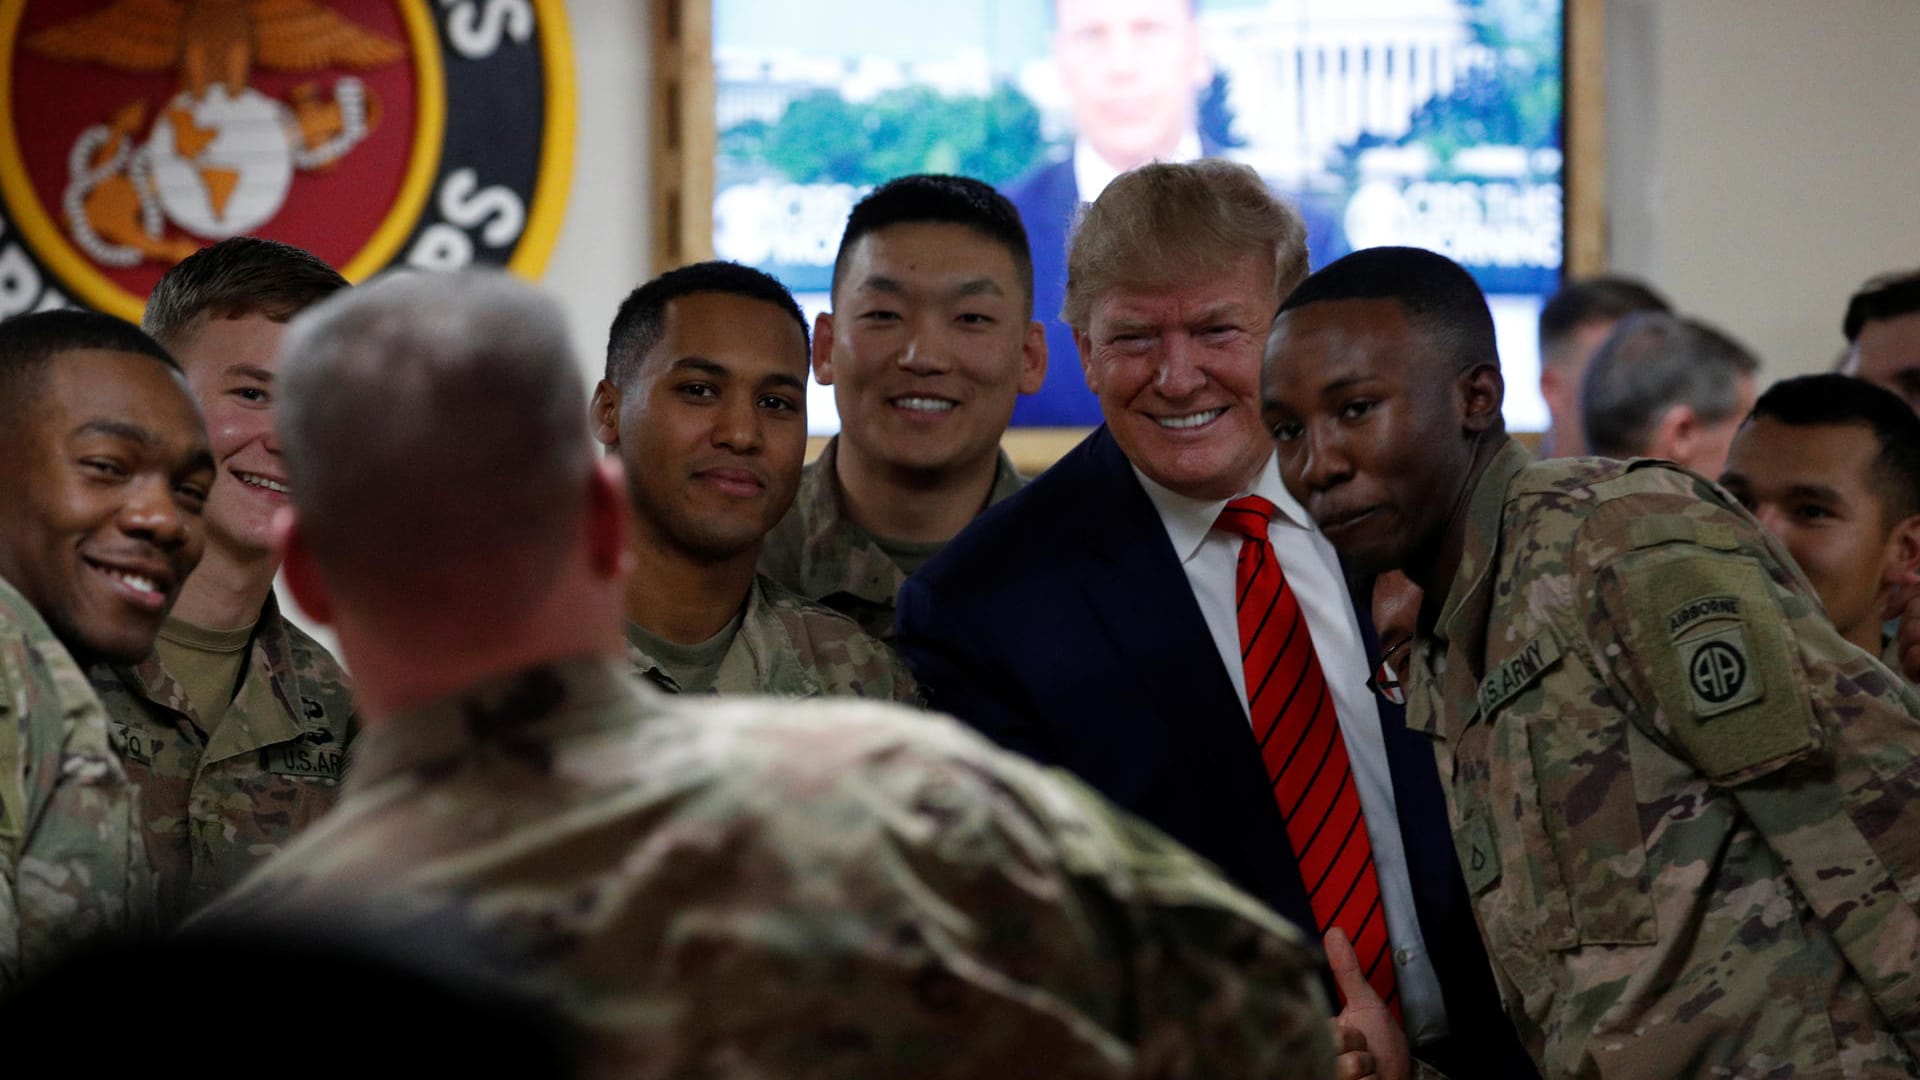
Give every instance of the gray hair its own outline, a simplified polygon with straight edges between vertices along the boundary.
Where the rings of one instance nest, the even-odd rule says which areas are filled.
[[[1750,350],[1716,328],[1697,320],[1650,312],[1627,316],[1598,349],[1585,376],[1581,392],[1582,423],[1593,454],[1621,458],[1643,454],[1661,417],[1672,407],[1686,404],[1706,423],[1718,423],[1731,417],[1740,404],[1740,378],[1757,372],[1758,360]]]
[[[400,580],[411,597],[531,584],[577,533],[593,461],[582,375],[556,303],[499,272],[396,274],[330,298],[296,317],[283,341],[277,421],[307,547],[334,583],[392,587]],[[467,575],[478,565],[499,576],[477,583]]]

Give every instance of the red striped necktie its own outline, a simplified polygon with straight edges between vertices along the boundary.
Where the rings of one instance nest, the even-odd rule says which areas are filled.
[[[1259,496],[1247,496],[1230,501],[1214,527],[1243,537],[1237,564],[1237,617],[1251,723],[1320,932],[1337,925],[1346,932],[1373,989],[1399,1015],[1389,937],[1364,816],[1328,684],[1316,656],[1305,617],[1269,543],[1268,532],[1275,506]]]

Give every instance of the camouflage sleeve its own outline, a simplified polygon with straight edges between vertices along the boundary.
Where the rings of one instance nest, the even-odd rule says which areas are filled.
[[[1744,517],[1698,502],[1683,511],[1639,515],[1608,538],[1618,554],[1599,567],[1587,612],[1595,656],[1606,669],[1611,688],[1647,735],[1731,794],[1788,869],[1797,890],[1822,921],[1907,1047],[1920,1053],[1920,775],[1920,700],[1878,661],[1840,638],[1788,557]]]

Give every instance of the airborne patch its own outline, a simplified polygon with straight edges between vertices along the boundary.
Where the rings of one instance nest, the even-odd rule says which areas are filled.
[[[1731,595],[1716,595],[1695,599],[1673,610],[1668,617],[1668,630],[1670,635],[1676,638],[1685,631],[1701,622],[1717,618],[1740,618],[1741,608],[1739,598]]]
[[[1764,696],[1763,679],[1752,669],[1751,654],[1743,627],[1737,624],[1716,632],[1703,635],[1678,643],[1682,670],[1691,699],[1694,715],[1702,719],[1730,711],[1759,700]]]

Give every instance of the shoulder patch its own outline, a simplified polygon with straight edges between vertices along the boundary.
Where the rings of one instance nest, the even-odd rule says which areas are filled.
[[[1635,519],[1628,526],[1628,548],[1635,549],[1675,542],[1693,543],[1703,547],[1724,551],[1736,550],[1740,545],[1738,537],[1730,527],[1717,523],[1703,523],[1678,514],[1659,514]]]
[[[1644,657],[1649,685],[1674,739],[1703,773],[1717,782],[1737,783],[1763,776],[1814,747],[1816,740],[1815,722],[1802,685],[1793,638],[1760,564],[1754,559],[1691,546],[1647,553],[1641,565],[1624,564],[1620,571],[1632,590],[1636,628],[1631,639]]]

